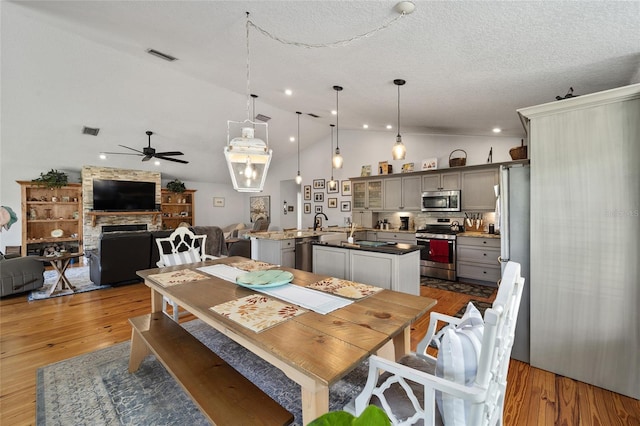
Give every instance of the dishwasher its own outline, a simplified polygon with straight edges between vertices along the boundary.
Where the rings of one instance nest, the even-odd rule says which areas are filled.
[[[318,236],[312,236],[310,237],[296,238],[295,247],[295,269],[312,272],[312,263],[313,251],[312,242],[320,240]]]

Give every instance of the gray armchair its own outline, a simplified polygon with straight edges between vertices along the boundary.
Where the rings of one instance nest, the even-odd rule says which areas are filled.
[[[44,280],[44,266],[43,262],[27,257],[4,258],[6,257],[0,254],[0,297],[3,297],[14,294],[34,290],[43,286]]]

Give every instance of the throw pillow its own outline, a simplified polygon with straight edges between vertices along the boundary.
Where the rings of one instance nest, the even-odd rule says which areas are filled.
[[[484,329],[484,324],[481,314],[470,301],[460,324],[456,327],[450,327],[443,333],[436,363],[436,376],[441,377],[456,383],[468,386],[472,385],[475,379],[480,355]],[[437,391],[435,400],[445,425],[466,425],[470,411],[470,403],[456,397]]]
[[[198,249],[192,249],[190,250],[172,254],[162,254],[161,257],[162,261],[165,266],[170,266],[186,264],[191,263],[200,262],[201,260],[200,254]]]

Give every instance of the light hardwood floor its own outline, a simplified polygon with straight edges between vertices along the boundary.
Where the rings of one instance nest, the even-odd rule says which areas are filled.
[[[129,339],[131,331],[127,318],[150,312],[150,290],[141,283],[28,303],[25,295],[0,300],[0,424],[4,426],[35,424],[36,371],[39,367],[78,355],[94,351]],[[505,406],[505,425],[640,425],[640,401],[531,367],[523,362],[511,361],[507,399]],[[457,293],[421,287],[422,295],[438,299],[435,311],[453,315],[471,299],[490,301]],[[428,314],[414,324],[412,331],[412,349],[426,330]]]

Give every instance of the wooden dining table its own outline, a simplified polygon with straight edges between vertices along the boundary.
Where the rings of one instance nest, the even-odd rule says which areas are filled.
[[[351,371],[360,363],[373,354],[398,359],[410,351],[410,327],[412,323],[426,313],[437,303],[434,299],[402,293],[385,289],[324,315],[312,311],[308,311],[260,332],[255,332],[232,320],[211,310],[214,306],[255,294],[255,291],[217,277],[206,274],[208,278],[164,287],[152,275],[183,269],[189,269],[200,273],[197,268],[210,265],[247,261],[248,259],[236,256],[186,265],[144,270],[136,272],[151,290],[151,312],[162,312],[162,300],[165,295],[199,319],[281,370],[291,379],[300,385],[303,419],[305,425],[329,410],[329,387]],[[291,272],[293,276],[292,284],[306,286],[328,277],[290,268],[273,267]]]

